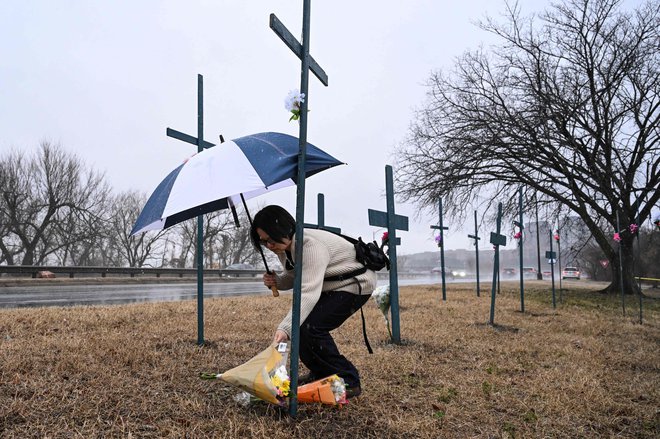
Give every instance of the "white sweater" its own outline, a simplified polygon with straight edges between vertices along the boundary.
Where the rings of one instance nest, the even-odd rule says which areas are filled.
[[[314,229],[305,229],[303,243],[303,260],[300,315],[300,324],[304,322],[320,298],[321,292],[328,291],[344,291],[360,295],[356,279],[360,282],[362,289],[362,294],[371,294],[377,285],[377,274],[370,269],[358,276],[341,281],[324,281],[324,277],[330,277],[351,272],[364,266],[356,260],[356,253],[353,244],[342,237],[326,231]],[[284,268],[283,272],[277,275],[277,287],[281,290],[293,289],[294,279],[294,270],[286,270],[286,254],[282,253],[278,255]],[[290,310],[278,327],[291,337],[292,314]],[[291,247],[291,255],[295,260],[295,240]]]

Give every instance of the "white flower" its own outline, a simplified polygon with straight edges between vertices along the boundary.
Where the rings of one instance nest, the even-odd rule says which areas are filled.
[[[275,370],[274,375],[281,379],[283,381],[289,380],[289,378],[285,365],[281,365]]]
[[[331,382],[331,389],[335,398],[335,402],[340,403],[346,403],[346,387],[345,383],[343,379],[335,375],[334,379]]]
[[[300,104],[304,102],[305,95],[304,93],[300,93],[298,89],[290,91],[285,100],[285,107],[287,111],[293,111],[295,110],[300,111]]]
[[[377,287],[372,294],[372,296],[376,304],[383,314],[384,314],[386,317],[390,307],[390,293],[389,289],[390,289],[389,285]]]
[[[387,325],[388,332],[391,336],[390,324],[388,315],[390,308],[390,285],[385,286],[377,287],[372,294],[372,298],[373,298],[376,304],[383,314]]]

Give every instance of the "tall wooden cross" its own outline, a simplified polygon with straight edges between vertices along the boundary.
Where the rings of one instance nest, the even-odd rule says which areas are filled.
[[[556,308],[555,279],[554,276],[554,267],[556,260],[557,254],[553,250],[553,244],[552,246],[553,238],[553,234],[551,229],[549,233],[550,235],[550,250],[546,251],[545,255],[549,262],[551,266],[552,291],[552,300],[553,308]]]
[[[382,227],[386,227],[388,231],[388,256],[390,260],[390,296],[392,323],[392,342],[400,344],[401,340],[400,333],[397,265],[396,246],[400,244],[400,239],[396,237],[396,230],[401,230],[408,231],[408,217],[395,214],[393,179],[393,174],[391,165],[387,165],[385,169],[386,173],[386,212],[368,209],[369,224],[373,226]]]
[[[443,215],[442,200],[443,199],[439,198],[439,226],[431,225],[429,228],[439,230],[439,242],[441,258],[441,268],[442,290],[442,297],[443,301],[446,301],[446,284],[445,269],[444,246],[444,230],[448,230],[448,227],[443,226]]]
[[[474,222],[475,228],[474,235],[468,234],[468,238],[474,239],[475,250],[476,256],[476,287],[477,297],[480,297],[480,288],[479,265],[479,250],[478,241],[482,238],[478,236],[477,212],[475,209],[474,214]]]
[[[519,189],[519,221],[514,221],[514,225],[518,227],[521,235],[518,241],[519,258],[520,280],[520,294],[521,312],[525,313],[524,300],[524,266],[523,243],[524,230],[523,217],[523,191],[521,186]]]
[[[270,27],[294,53],[301,61],[301,79],[300,92],[304,94],[304,99],[300,106],[299,133],[299,148],[297,182],[296,222],[295,241],[295,272],[292,307],[292,324],[290,366],[291,389],[289,411],[292,417],[296,417],[298,404],[297,395],[299,346],[300,314],[303,260],[304,209],[305,195],[305,172],[307,133],[307,118],[309,97],[308,86],[310,69],[324,85],[328,86],[328,78],[324,71],[309,54],[311,0],[303,0],[302,44],[295,38],[274,14],[270,14]]]
[[[203,279],[203,215],[197,216],[197,238],[196,255],[197,277],[197,307],[198,337],[197,341],[198,345],[204,345],[204,314]],[[168,127],[166,131],[167,136],[172,137],[177,139],[197,146],[198,153],[207,148],[215,146],[214,144],[204,141],[203,136],[203,76],[198,73],[198,133],[196,138],[172,129]]]
[[[490,243],[494,245],[495,252],[494,253],[494,257],[493,276],[491,294],[490,321],[489,319],[490,325],[494,325],[495,302],[496,290],[496,284],[498,280],[499,268],[499,246],[506,246],[506,236],[501,234],[502,205],[501,201],[498,205],[498,210],[496,224],[496,232],[491,232],[490,237]]]

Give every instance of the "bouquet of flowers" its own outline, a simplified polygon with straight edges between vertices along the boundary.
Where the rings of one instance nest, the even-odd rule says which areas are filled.
[[[621,242],[622,239],[619,232],[615,232],[613,236],[613,240],[617,242]]]
[[[285,100],[285,108],[293,114],[288,121],[299,120],[300,117],[301,105],[304,101],[305,97],[305,93],[300,93],[298,89],[290,91]]]
[[[284,405],[290,391],[290,380],[286,368],[286,361],[288,353],[288,343],[280,343],[276,345],[272,345],[245,363],[221,374],[211,373],[200,373],[200,379],[219,379],[240,388],[251,395],[262,400],[278,405]]]
[[[634,223],[629,225],[629,229],[631,234],[636,234],[639,228],[640,227],[636,224]]]
[[[522,235],[522,232],[519,231],[514,234],[514,239],[518,240],[521,239]]]
[[[440,235],[436,235],[435,237],[435,241],[438,247],[442,247],[442,236]]]
[[[654,223],[658,229],[659,231],[660,229],[660,217],[657,217],[654,221]]]
[[[336,375],[331,376],[299,387],[297,394],[299,402],[318,402],[331,405],[343,405],[348,403],[346,392],[346,386],[343,379]]]
[[[390,286],[388,285],[386,286],[381,286],[376,288],[372,294],[372,298],[373,298],[376,304],[383,314],[387,325],[387,329],[391,339],[392,335],[390,327],[389,317],[388,317],[391,304],[390,303]]]

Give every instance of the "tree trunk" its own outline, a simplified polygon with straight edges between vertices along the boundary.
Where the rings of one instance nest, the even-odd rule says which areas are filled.
[[[606,288],[602,292],[614,294],[621,294],[621,287],[625,295],[640,294],[639,283],[635,280],[633,243],[634,236],[626,234],[620,243],[621,244],[613,260],[610,261],[610,266],[612,270],[612,283]],[[620,267],[620,260],[622,263],[622,270]],[[621,259],[619,256],[619,251],[621,254]]]

